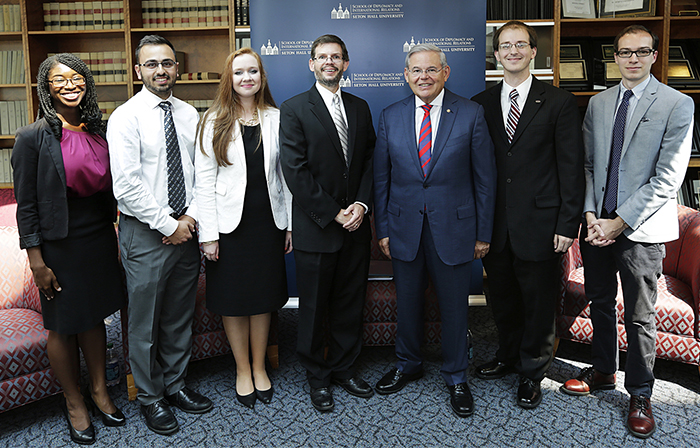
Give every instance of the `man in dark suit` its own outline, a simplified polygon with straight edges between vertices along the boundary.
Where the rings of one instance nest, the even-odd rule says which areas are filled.
[[[631,434],[640,438],[650,437],[656,428],[650,401],[654,383],[653,369],[655,360],[657,279],[661,276],[666,242],[679,238],[679,228],[675,195],[684,178],[692,146],[694,102],[691,98],[659,82],[650,72],[658,54],[658,37],[642,25],[631,25],[620,32],[614,42],[615,60],[620,69],[621,83],[591,98],[584,121],[583,132],[585,152],[585,192],[584,215],[588,226],[581,232],[580,243],[584,269],[586,297],[590,300],[590,314],[594,330],[592,342],[592,364],[562,386],[560,390],[571,395],[586,395],[595,390],[615,389],[618,364],[618,321],[616,307],[619,275],[624,301],[624,321],[628,347],[626,364],[625,387],[630,395],[627,427]]]
[[[375,134],[368,104],[363,100],[340,90],[339,83],[349,63],[348,51],[342,40],[335,35],[323,35],[312,44],[309,68],[315,75],[317,82],[311,89],[286,101],[281,105],[280,152],[284,176],[293,196],[292,226],[299,298],[299,326],[297,351],[301,364],[306,368],[313,406],[320,411],[331,411],[335,405],[329,387],[331,382],[341,386],[352,395],[367,398],[373,395],[373,389],[355,373],[354,363],[361,350],[362,318],[368,271],[371,233],[369,220],[365,218],[372,195],[372,162]],[[324,327],[330,336],[325,357]]]
[[[504,69],[504,81],[472,98],[484,107],[486,118],[495,147],[498,176],[496,208],[491,248],[484,261],[489,287],[489,300],[499,333],[499,348],[493,361],[477,367],[476,374],[481,379],[495,379],[516,371],[520,376],[516,403],[523,408],[535,408],[542,400],[540,383],[552,361],[555,335],[555,309],[559,283],[559,262],[561,254],[567,251],[577,236],[582,212],[584,188],[583,165],[583,145],[576,99],[571,93],[542,82],[530,74],[529,65],[537,53],[537,35],[533,28],[521,22],[511,21],[497,30],[493,37],[494,54]]]
[[[386,108],[380,116],[374,166],[376,226],[380,247],[384,254],[392,259],[398,298],[397,364],[375,386],[379,394],[392,394],[423,374],[420,346],[423,340],[423,305],[428,273],[434,284],[441,308],[443,365],[442,374],[450,392],[452,408],[459,417],[466,417],[473,413],[473,400],[467,383],[468,349],[468,303],[472,259],[482,257],[488,252],[494,214],[496,170],[492,144],[481,106],[443,88],[450,74],[445,55],[437,46],[422,43],[413,47],[406,57],[405,78],[415,94]]]

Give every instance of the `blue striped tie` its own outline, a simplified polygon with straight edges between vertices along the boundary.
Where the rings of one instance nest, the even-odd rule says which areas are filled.
[[[186,193],[180,150],[171,110],[171,106],[169,102],[162,102],[158,104],[164,111],[164,130],[166,142],[166,152],[168,183],[168,203],[173,211],[173,215],[179,217],[185,211]]]
[[[604,196],[603,204],[606,211],[610,214],[616,210],[617,206],[617,196],[619,177],[619,168],[624,140],[624,134],[626,123],[629,100],[632,95],[632,90],[626,90],[616,115],[614,123],[611,155],[608,170],[607,184]]]
[[[421,108],[425,111],[421,125],[419,136],[419,157],[424,176],[427,174],[427,166],[431,159],[431,148],[432,132],[430,116],[430,111],[433,105],[422,105]]]

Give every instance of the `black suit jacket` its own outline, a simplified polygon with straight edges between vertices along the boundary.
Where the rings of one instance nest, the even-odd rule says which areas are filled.
[[[341,248],[346,230],[333,220],[339,211],[358,201],[370,207],[372,195],[372,157],[376,137],[368,104],[355,96],[342,91],[342,97],[348,122],[349,139],[348,146],[349,168],[345,163],[339,138],[332,118],[314,84],[311,89],[284,102],[280,108],[280,158],[285,179],[293,196],[292,225],[294,248],[310,252],[335,252]],[[359,229],[350,234],[359,241],[370,241],[371,235],[369,220],[365,219]]]
[[[484,106],[486,119],[495,148],[498,175],[495,219],[490,251],[498,252],[503,249],[508,235],[515,255],[524,260],[542,261],[555,256],[553,241],[555,233],[574,239],[577,235],[582,213],[585,185],[583,171],[583,146],[581,124],[575,97],[570,93],[533,78],[531,88],[521,114],[512,143],[508,143],[500,100],[502,82],[495,86],[477,95],[472,99]]]
[[[65,238],[68,234],[68,209],[66,179],[62,153],[60,143],[53,133],[47,121],[42,119],[21,128],[16,132],[15,143],[12,153],[12,164],[14,172],[14,191],[17,202],[17,220],[20,237],[20,245],[22,249],[38,246],[45,240],[57,240]],[[113,201],[110,205],[113,219],[116,219],[116,201]]]

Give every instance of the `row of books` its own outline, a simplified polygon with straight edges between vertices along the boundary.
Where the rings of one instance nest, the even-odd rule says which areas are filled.
[[[28,120],[27,101],[0,101],[0,135],[14,135],[17,129],[28,124]]]
[[[8,50],[4,51],[0,51],[0,84],[23,84],[25,81],[25,76],[23,52],[22,50]]]
[[[73,53],[85,62],[92,73],[95,83],[119,82],[127,82],[127,65],[126,52],[116,51],[108,51],[104,52],[79,52]],[[50,53],[46,57],[54,55],[54,53]]]
[[[249,13],[249,0],[234,0],[235,2],[234,6],[236,15],[235,16],[235,26],[250,26]]]
[[[200,119],[201,119],[206,111],[210,108],[213,103],[213,100],[186,100],[186,102],[193,106],[197,111],[199,115]]]
[[[487,0],[487,20],[509,20],[546,19],[553,20],[554,0]]]
[[[4,4],[0,6],[1,13],[0,20],[0,32],[12,32],[21,31],[21,21],[20,4]]]
[[[126,101],[98,101],[98,106],[102,113],[102,120],[106,122],[109,118],[114,110]]]
[[[124,2],[120,1],[95,1],[91,2],[53,2],[43,3],[43,7],[44,29],[48,31],[62,31],[79,30],[122,29],[124,26]]]
[[[228,0],[143,0],[142,5],[142,19],[144,28],[165,28],[196,27],[229,26],[229,15]]]
[[[11,156],[12,148],[4,148],[0,150],[0,183],[9,183],[13,182],[13,172],[10,161]]]

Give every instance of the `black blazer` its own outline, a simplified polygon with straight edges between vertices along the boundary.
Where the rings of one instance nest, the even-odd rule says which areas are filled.
[[[334,219],[339,211],[358,201],[370,207],[372,196],[372,158],[376,138],[369,107],[366,101],[342,91],[342,98],[348,120],[349,142],[348,146],[349,168],[345,163],[339,138],[332,118],[314,84],[311,89],[284,102],[280,108],[280,158],[285,179],[293,196],[292,227],[295,248],[311,252],[334,252],[340,249],[346,232]],[[350,234],[359,241],[369,241],[371,237],[369,220],[365,219],[359,229]]]
[[[498,175],[495,219],[491,247],[492,253],[503,250],[508,235],[515,255],[524,260],[542,261],[555,256],[553,241],[555,233],[574,239],[578,234],[584,198],[583,146],[581,126],[576,99],[571,93],[542,82],[533,77],[532,85],[520,118],[512,143],[508,143],[500,100],[502,82],[472,98],[484,107],[486,119],[495,148]]]
[[[41,245],[43,240],[59,240],[68,236],[68,209],[65,171],[60,143],[54,135],[47,121],[43,118],[17,130],[11,160],[14,172],[14,191],[17,202],[17,220],[20,239],[20,248],[25,249]],[[116,218],[116,201],[111,205],[114,220]]]

